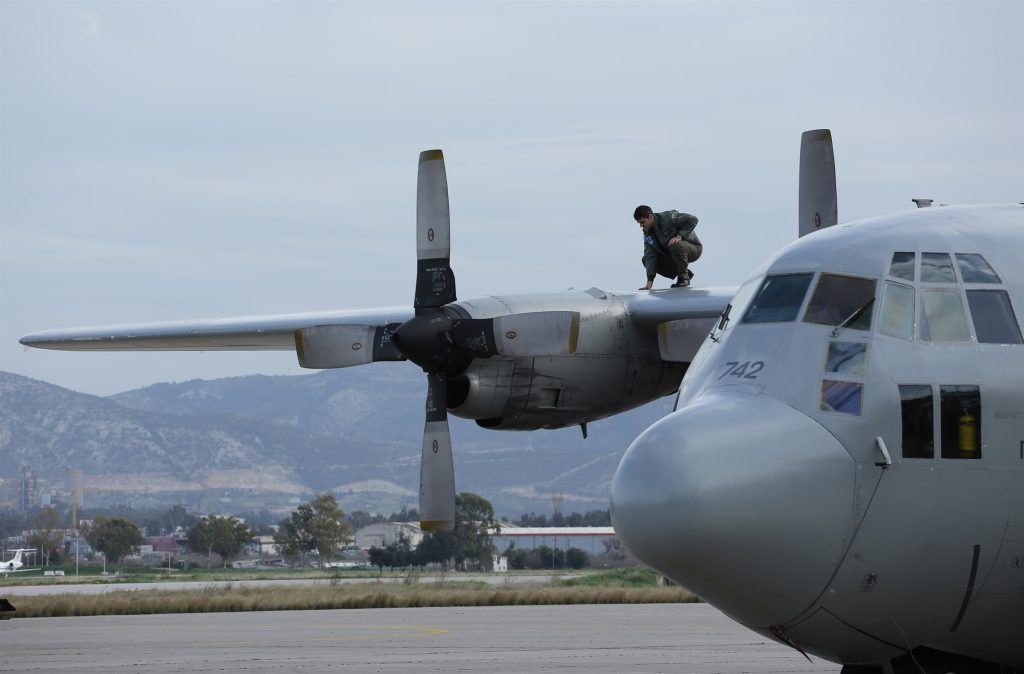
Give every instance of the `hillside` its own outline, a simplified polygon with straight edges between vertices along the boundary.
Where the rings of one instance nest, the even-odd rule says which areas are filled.
[[[62,481],[67,467],[84,469],[91,501],[221,503],[276,510],[323,490],[335,493],[346,509],[388,510],[415,504],[425,383],[417,370],[404,364],[379,364],[374,367],[321,372],[297,376],[254,376],[159,384],[101,399],[14,374],[0,373],[0,477],[15,478],[21,465],[28,463],[41,478]],[[577,429],[523,433],[486,431],[463,419],[451,418],[458,489],[485,494],[501,514],[551,510],[550,495],[561,492],[566,510],[606,508],[611,477],[626,446],[640,431],[670,409],[671,398],[621,416],[592,424],[586,442]]]

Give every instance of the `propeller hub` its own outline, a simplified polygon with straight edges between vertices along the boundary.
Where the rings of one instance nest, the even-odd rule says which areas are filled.
[[[447,369],[452,356],[453,346],[451,335],[451,319],[439,311],[422,311],[398,327],[392,336],[392,343],[399,352],[409,360],[420,366],[425,372],[442,372]]]

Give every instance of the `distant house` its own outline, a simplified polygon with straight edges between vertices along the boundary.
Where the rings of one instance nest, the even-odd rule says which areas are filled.
[[[365,551],[373,547],[383,548],[398,541],[401,535],[408,539],[412,547],[417,546],[423,537],[423,533],[418,523],[406,522],[389,522],[369,525],[356,531],[354,544],[358,548]]]
[[[151,546],[151,552],[179,554],[182,549],[174,535],[167,535],[165,536],[148,536],[143,539],[143,545]]]
[[[274,535],[260,535],[255,537],[254,542],[254,554],[272,556],[278,556],[282,554],[279,546],[274,539]]]
[[[499,533],[491,532],[491,540],[498,551],[505,551],[513,542],[516,549],[530,550],[542,546],[564,550],[571,548],[578,548],[595,555],[606,553],[605,541],[615,540],[615,531],[611,526],[593,527],[518,527],[503,522]]]

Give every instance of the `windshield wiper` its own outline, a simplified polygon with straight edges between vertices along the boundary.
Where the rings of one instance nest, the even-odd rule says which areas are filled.
[[[717,343],[719,341],[715,336],[715,332],[722,332],[728,323],[732,305],[730,302],[726,307],[721,314],[717,328],[711,332],[710,338]]]
[[[873,305],[874,301],[875,301],[873,296],[863,305],[856,310],[849,316],[831,330],[831,337],[837,337],[841,328],[845,327],[850,323],[862,316],[865,311]]]

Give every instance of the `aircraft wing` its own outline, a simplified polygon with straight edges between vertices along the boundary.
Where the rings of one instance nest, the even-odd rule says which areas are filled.
[[[730,287],[642,292],[635,295],[627,302],[627,311],[635,323],[644,328],[657,331],[660,355],[664,361],[691,363],[707,335],[718,325],[722,313],[730,303],[737,289]]]
[[[737,289],[736,287],[692,288],[661,290],[637,293],[627,302],[628,312],[639,325],[654,328],[661,324],[683,319],[716,319],[731,301]]]
[[[296,330],[317,326],[378,325],[404,322],[413,316],[413,309],[406,307],[386,308],[246,317],[61,329],[32,333],[21,338],[21,344],[38,348],[80,351],[205,351],[228,350],[263,351],[296,349]]]

